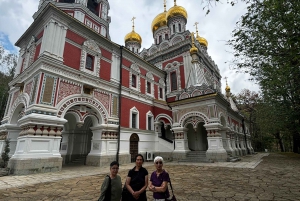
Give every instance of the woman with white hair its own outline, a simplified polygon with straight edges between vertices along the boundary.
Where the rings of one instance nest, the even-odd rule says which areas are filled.
[[[169,181],[170,180],[169,175],[163,168],[163,159],[161,156],[157,156],[154,160],[154,164],[156,168],[156,169],[151,175],[150,179],[149,190],[153,192],[153,195],[154,201],[165,201],[166,198],[169,198],[170,195],[168,189],[168,185],[167,185]]]

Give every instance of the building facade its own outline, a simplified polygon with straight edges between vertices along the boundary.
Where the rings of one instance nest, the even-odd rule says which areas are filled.
[[[83,157],[85,165],[104,166],[117,159],[121,163],[129,163],[137,153],[143,153],[149,160],[155,155],[160,155],[169,160],[185,160],[190,152],[201,152],[205,154],[205,160],[226,161],[229,156],[237,156],[252,153],[249,130],[230,95],[230,88],[226,83],[226,95],[221,94],[221,77],[219,69],[207,52],[208,43],[205,38],[186,30],[187,12],[184,8],[175,4],[167,12],[166,5],[164,12],[157,15],[152,22],[152,28],[154,43],[150,48],[141,50],[142,38],[134,29],[125,36],[125,47],[112,42],[109,35],[109,25],[112,19],[108,15],[110,7],[108,0],[40,0],[38,11],[33,15],[34,21],[31,25],[16,43],[20,49],[15,78],[10,84],[9,98],[5,114],[0,126],[0,153],[4,146],[4,139],[9,138],[11,142],[11,158],[9,164],[12,174],[27,174],[62,170],[62,166]]]

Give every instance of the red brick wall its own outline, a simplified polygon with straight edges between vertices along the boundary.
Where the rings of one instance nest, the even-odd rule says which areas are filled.
[[[121,126],[124,127],[130,127],[130,110],[132,107],[136,107],[139,112],[139,129],[147,130],[146,129],[146,121],[147,121],[146,117],[146,113],[150,110],[153,114],[153,106],[148,105],[135,101],[122,97],[121,100],[122,107],[121,110]]]
[[[141,84],[140,89],[142,94],[145,94],[146,92],[145,79],[144,78],[140,78],[140,82]]]
[[[37,35],[36,39],[37,37],[37,41],[38,40],[43,36],[44,30],[43,30]]]
[[[167,102],[174,102],[176,98],[175,96],[173,97],[167,98]]]
[[[65,45],[63,57],[64,57],[64,65],[66,65],[79,71],[80,67],[81,49],[78,48],[66,42]]]
[[[158,99],[158,95],[159,87],[158,86],[154,84],[154,95],[155,99]]]
[[[100,48],[101,50],[102,56],[110,60],[112,59],[112,53],[102,48]]]
[[[154,111],[153,116],[154,114],[155,118],[160,114],[166,114],[170,116],[171,118],[172,116],[172,112],[171,111],[156,107],[154,107]]]
[[[83,43],[86,39],[81,36],[80,36],[77,34],[69,30],[67,30],[66,38],[67,38],[73,41],[78,44],[82,45]]]
[[[180,72],[181,84],[181,88],[185,88],[185,79],[184,66],[180,66]]]
[[[100,66],[100,78],[105,80],[110,81],[111,69],[111,64],[106,61],[102,59],[101,58],[100,64],[101,68]]]
[[[130,67],[132,63],[124,58],[123,57],[123,61],[122,62],[124,66],[129,67]]]
[[[184,57],[181,56],[177,57],[173,59],[167,61],[163,63],[163,70],[165,66],[169,63],[171,63],[175,61],[182,62],[183,62],[183,58]]]
[[[122,86],[124,86],[128,88],[129,88],[129,71],[125,69],[122,68]]]
[[[41,43],[37,45],[36,48],[35,52],[34,61],[36,61],[40,53]]]

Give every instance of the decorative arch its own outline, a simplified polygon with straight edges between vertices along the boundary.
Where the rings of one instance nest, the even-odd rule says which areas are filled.
[[[192,128],[197,128],[198,124],[202,122],[206,123],[205,122],[205,121],[202,117],[196,116],[191,116],[193,117],[185,118],[187,119],[183,122],[183,124],[184,122],[183,127],[187,128],[188,124],[190,124],[194,127]]]
[[[182,125],[183,125],[183,124],[188,118],[193,117],[200,117],[204,120],[205,124],[209,124],[208,123],[209,118],[205,115],[203,113],[197,112],[190,112],[182,116],[179,120],[179,124]]]
[[[169,115],[165,114],[160,114],[156,116],[155,121],[155,122],[159,122],[161,118],[162,119],[167,119],[169,122],[171,126],[173,123],[172,119]],[[167,124],[166,121],[165,124]]]
[[[147,72],[146,76],[149,80],[154,81],[154,78],[152,73],[151,72]]]
[[[76,95],[74,96],[70,96],[66,98],[62,101],[60,103],[57,107],[58,109],[57,117],[61,118],[62,116],[63,118],[70,108],[76,105],[86,105],[92,108],[97,112],[98,118],[97,117],[99,123],[105,122],[103,123],[107,123],[109,115],[107,110],[105,108],[99,101],[94,99],[90,97],[82,97],[82,95],[80,96]],[[101,119],[99,119],[100,116]]]
[[[191,96],[194,97],[202,95],[202,91],[201,91],[197,89],[193,91]]]
[[[180,100],[184,99],[189,98],[189,94],[185,92],[186,93],[182,93],[179,98],[179,100]]]
[[[151,55],[155,54],[158,50],[159,49],[155,46],[151,47],[149,50],[149,54]]]
[[[166,41],[162,42],[159,46],[159,50],[163,50],[167,49],[170,45],[168,41]]]
[[[14,101],[12,106],[11,107],[10,114],[8,115],[9,117],[8,123],[11,123],[11,121],[13,117],[16,110],[17,109],[18,109],[20,104],[24,105],[24,110],[25,112],[28,106],[29,101],[29,97],[28,94],[24,93],[20,95],[19,95],[15,101]],[[9,107],[8,105],[7,107]]]
[[[173,45],[174,45],[184,40],[184,37],[180,35],[176,36],[169,42]]]
[[[130,69],[136,73],[140,74],[141,73],[140,69],[136,63],[135,63],[131,65],[130,68]]]

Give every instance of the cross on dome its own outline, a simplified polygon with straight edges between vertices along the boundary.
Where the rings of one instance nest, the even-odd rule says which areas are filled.
[[[132,26],[134,32],[134,21],[136,18],[137,17],[133,17],[131,21],[132,21],[133,25]]]

